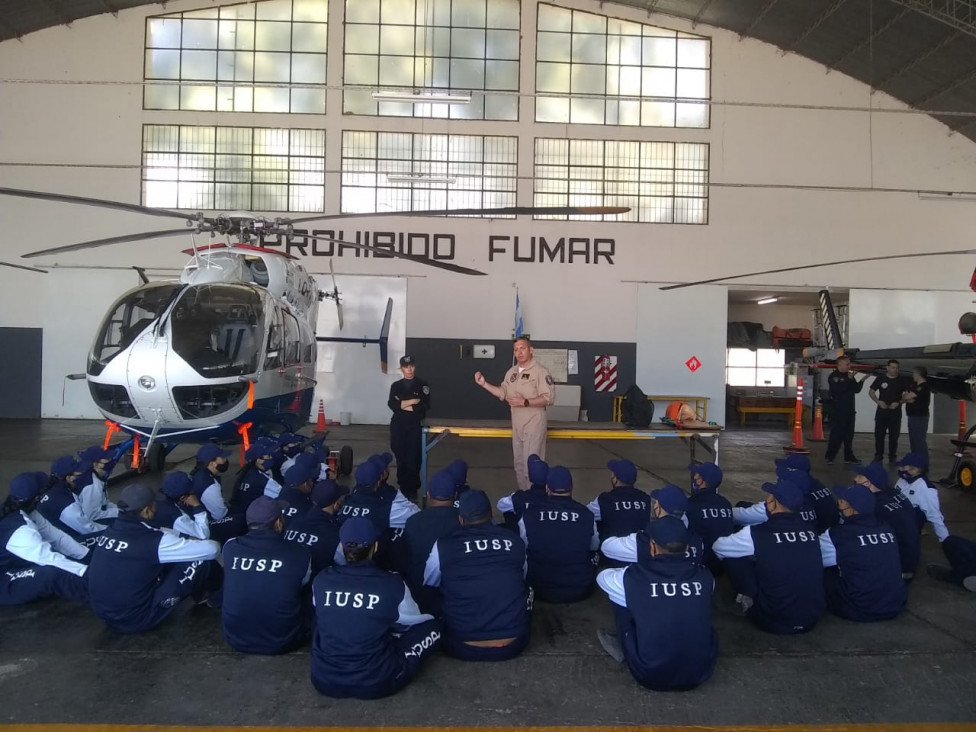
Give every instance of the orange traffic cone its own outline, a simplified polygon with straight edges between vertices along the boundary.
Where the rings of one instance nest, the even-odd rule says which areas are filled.
[[[810,450],[804,447],[803,441],[802,422],[803,398],[803,379],[798,379],[794,425],[793,434],[793,443],[789,446],[783,446],[785,451],[792,453],[808,454]]]
[[[811,442],[821,442],[826,441],[824,435],[822,413],[822,407],[819,401],[815,404],[814,413],[814,418],[813,422],[812,435],[810,439]]]
[[[317,421],[316,429],[318,432],[322,432],[326,430],[326,420],[324,408],[324,401],[320,399]]]

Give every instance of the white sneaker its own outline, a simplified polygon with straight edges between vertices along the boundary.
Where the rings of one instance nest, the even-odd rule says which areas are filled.
[[[966,577],[963,579],[963,587],[968,591],[976,593],[976,575]]]
[[[736,605],[736,614],[744,617],[748,612],[748,610],[752,607],[754,603],[753,599],[740,593],[737,596],[735,601]]]

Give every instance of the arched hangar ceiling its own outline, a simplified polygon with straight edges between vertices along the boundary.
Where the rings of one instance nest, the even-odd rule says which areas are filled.
[[[976,141],[976,0],[615,0],[617,4],[686,19],[694,25],[714,26],[775,45],[784,51],[804,56],[823,65],[826,71],[846,74],[940,120],[951,130]],[[19,38],[36,30],[59,25],[69,25],[77,19],[145,5],[160,5],[163,13],[165,3],[136,0],[0,0],[0,41]],[[593,6],[611,14],[614,3],[593,0]]]

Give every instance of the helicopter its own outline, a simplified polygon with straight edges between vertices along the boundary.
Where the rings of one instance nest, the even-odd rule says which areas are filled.
[[[331,266],[333,290],[323,291],[294,255],[261,246],[264,237],[293,237],[338,244],[471,276],[484,275],[481,271],[435,259],[297,231],[294,226],[325,219],[391,216],[605,214],[627,213],[627,207],[515,207],[345,214],[271,219],[244,210],[211,216],[73,195],[0,187],[0,195],[103,208],[183,220],[183,228],[128,234],[40,250],[21,255],[28,259],[132,242],[190,234],[194,246],[182,251],[191,257],[177,280],[151,282],[141,270],[142,284],[122,294],[104,316],[93,340],[85,373],[69,375],[71,379],[86,379],[93,401],[107,422],[106,447],[114,431],[131,436],[122,446],[132,450],[133,464],[154,472],[163,469],[166,455],[178,444],[212,442],[249,444],[252,435],[277,427],[295,432],[308,422],[316,380],[317,341],[379,344],[381,368],[385,374],[392,301],[388,300],[383,324],[377,339],[316,336],[319,302],[334,300],[341,328],[343,323],[341,297]],[[197,246],[197,236],[222,237],[226,240]],[[43,269],[0,261],[0,265],[44,273]]]

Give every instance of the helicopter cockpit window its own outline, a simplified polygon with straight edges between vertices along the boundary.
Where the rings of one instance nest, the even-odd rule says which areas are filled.
[[[284,313],[286,349],[286,365],[293,365],[299,363],[301,354],[300,331],[298,323],[294,316],[290,313]]]
[[[174,295],[183,285],[171,282],[146,285],[123,295],[108,312],[93,344],[89,361],[89,371],[95,375],[99,374],[106,364],[135,341],[168,305]]]
[[[264,369],[272,369],[280,367],[282,363],[284,346],[283,340],[284,328],[281,318],[281,312],[278,308],[274,308],[271,312],[269,319],[268,337],[266,357],[264,365]]]
[[[217,284],[188,286],[177,303],[170,320],[170,330],[173,349],[198,373],[208,378],[223,378],[250,374],[257,371],[263,336],[264,305],[258,292],[251,288],[237,285]]]

